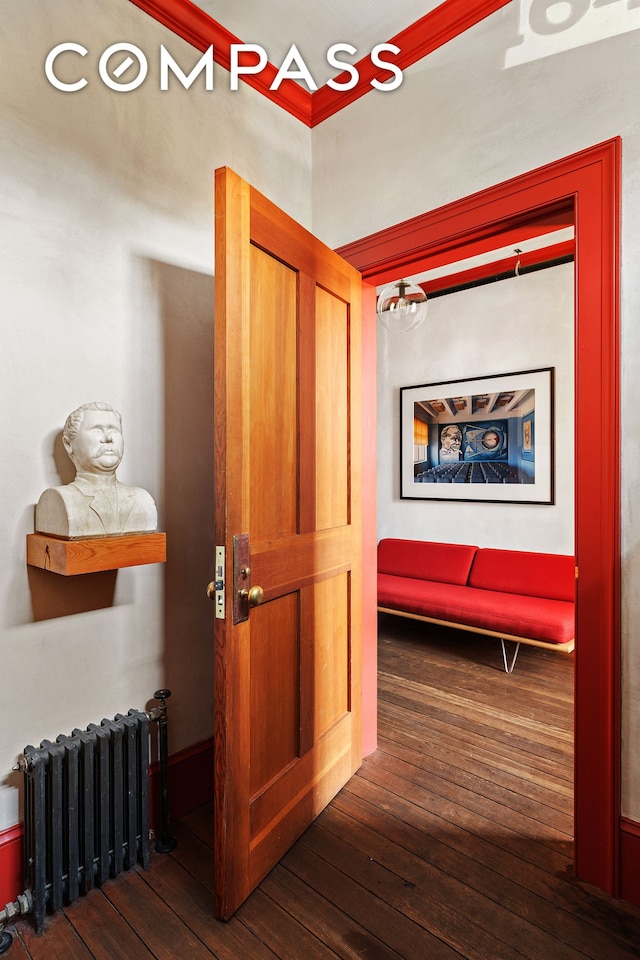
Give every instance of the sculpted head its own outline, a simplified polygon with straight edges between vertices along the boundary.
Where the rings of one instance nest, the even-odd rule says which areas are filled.
[[[114,474],[121,461],[124,450],[121,415],[108,404],[101,402],[92,402],[81,405],[68,416],[63,429],[62,442],[78,473],[104,475]]]

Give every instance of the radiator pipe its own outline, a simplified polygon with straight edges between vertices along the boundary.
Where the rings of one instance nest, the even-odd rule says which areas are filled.
[[[13,937],[11,933],[4,929],[6,923],[14,918],[25,915],[31,912],[33,908],[33,904],[30,891],[28,890],[18,896],[15,902],[8,903],[0,912],[0,955],[4,954],[10,947],[13,941]]]
[[[157,853],[169,853],[175,849],[177,841],[170,833],[169,826],[170,816],[169,812],[168,759],[168,732],[167,728],[168,720],[166,705],[166,701],[171,695],[171,690],[162,689],[155,692],[154,699],[159,701],[160,706],[150,712],[149,717],[158,723],[159,756],[160,768],[161,816],[161,837],[155,841],[155,849]]]

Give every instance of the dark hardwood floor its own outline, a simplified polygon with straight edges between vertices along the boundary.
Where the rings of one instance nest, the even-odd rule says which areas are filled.
[[[179,843],[173,855],[154,855],[150,871],[135,870],[116,878],[48,920],[44,935],[36,938],[30,920],[19,921],[9,957],[39,960],[167,960],[171,958],[237,960],[348,958],[424,960],[583,960],[629,960],[640,955],[640,911],[575,881],[572,874],[572,776],[573,656],[523,647],[513,675],[504,673],[498,641],[386,617],[380,620],[379,695],[380,733],[377,751],[226,925],[212,919],[212,816],[205,807],[174,826]]]

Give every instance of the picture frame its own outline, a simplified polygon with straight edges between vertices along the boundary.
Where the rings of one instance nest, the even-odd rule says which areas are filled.
[[[552,504],[554,500],[554,367],[400,387],[400,477],[401,499],[492,502],[534,504]]]

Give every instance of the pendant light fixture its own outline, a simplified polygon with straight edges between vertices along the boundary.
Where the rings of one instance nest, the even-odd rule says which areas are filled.
[[[385,287],[381,292],[377,301],[377,314],[385,328],[392,332],[400,332],[405,333],[416,329],[424,320],[427,314],[427,296],[421,287],[405,280],[399,280]]]

